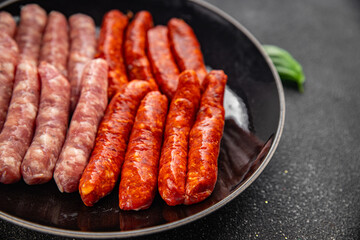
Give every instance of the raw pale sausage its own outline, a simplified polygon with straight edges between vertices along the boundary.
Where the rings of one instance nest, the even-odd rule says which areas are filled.
[[[14,19],[10,13],[3,11],[1,11],[0,14],[0,33],[6,33],[11,37],[13,38],[16,30],[16,23]]]

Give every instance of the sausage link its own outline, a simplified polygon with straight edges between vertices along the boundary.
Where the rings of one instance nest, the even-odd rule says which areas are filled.
[[[11,97],[14,81],[14,77],[18,56],[18,48],[16,43],[8,34],[4,33],[0,33],[0,53],[1,51],[0,58],[0,97],[1,95],[0,102],[0,132],[5,121],[8,108]]]
[[[71,113],[75,110],[81,91],[81,82],[83,70],[87,62],[91,60],[94,56],[96,51],[96,38],[95,25],[94,20],[90,17],[86,15],[82,14],[74,14],[69,18],[70,34],[70,49],[68,63],[68,77],[71,87]]]
[[[44,9],[42,9],[39,5],[35,4],[26,4],[21,10],[20,17],[20,21],[15,38],[19,48],[20,58],[26,58],[31,61],[33,61],[37,66],[40,53],[41,42],[42,36],[47,20],[47,15]]]
[[[79,190],[82,200],[86,206],[91,206],[101,198],[110,193],[113,189],[118,179],[125,156],[126,147],[135,118],[136,112],[141,101],[146,94],[152,90],[151,85],[145,81],[135,80],[128,83],[126,87],[115,95],[108,106],[104,117],[101,123],[97,134],[95,146],[91,155],[89,163],[84,171],[80,181]]]
[[[14,19],[10,13],[3,11],[1,11],[0,14],[0,32],[6,33],[11,37],[13,38],[15,34],[16,28],[16,23]]]
[[[0,182],[7,184],[14,183],[21,179],[20,166],[23,158],[31,142],[35,125],[35,120],[38,108],[40,89],[40,84],[37,72],[37,68],[33,61],[23,59],[17,66],[14,87],[10,104],[5,124],[0,135]]]
[[[188,166],[185,199],[184,204],[188,205],[202,201],[208,197],[214,189],[217,178],[217,160],[220,148],[220,142],[222,137],[225,118],[224,115],[223,101],[224,93],[227,77],[222,70],[213,70],[205,77],[205,83],[207,86],[202,96],[199,111],[195,122],[190,132],[189,143]]]
[[[171,52],[170,47],[168,36],[168,28],[165,26],[157,26],[147,31],[148,49],[148,55],[156,81],[160,88],[163,93],[170,99],[172,99],[176,91],[178,83],[179,71]]]
[[[68,125],[70,100],[70,85],[67,79],[61,75],[55,66],[45,62],[41,62],[38,69],[41,81],[41,90],[39,110],[36,120],[36,129],[34,137],[30,146],[26,153],[21,165],[21,172],[24,180],[28,185],[46,183],[52,179],[53,171],[64,141]]]
[[[67,60],[69,49],[68,25],[67,20],[63,14],[57,11],[53,11],[49,14],[47,23],[42,40],[42,45],[40,53],[40,62],[45,61],[51,64],[57,68],[59,72],[63,74],[66,78],[67,74]]]
[[[144,80],[148,81],[155,86],[157,86],[151,71],[151,66],[146,54],[146,49],[147,31],[153,27],[153,22],[152,15],[147,11],[141,11],[136,14],[134,18],[129,25],[126,31],[124,50],[125,59],[130,80],[138,79],[139,80]]]
[[[108,80],[109,84],[108,91],[108,98],[111,99],[117,91],[119,91],[122,86],[128,82],[126,70],[124,62],[123,51],[123,38],[125,29],[128,23],[128,17],[123,14],[118,10],[111,10],[104,16],[100,32],[98,47],[98,51],[97,56],[106,60],[109,66]]]
[[[180,71],[189,70],[194,70],[197,74],[201,88],[204,89],[203,81],[207,73],[199,43],[194,33],[192,28],[184,21],[182,19],[172,18],[168,23],[169,34],[170,44],[172,50]]]
[[[158,189],[161,196],[169,206],[181,204],[183,203],[185,194],[185,186],[188,150],[188,139],[189,133],[195,118],[199,103],[200,97],[200,89],[198,79],[194,70],[187,70],[179,75],[179,85],[174,97],[171,102],[166,122],[164,137],[164,142],[162,148],[160,160],[158,184]]]
[[[158,167],[163,133],[168,105],[168,101],[165,95],[161,95],[159,91],[154,91],[147,94],[141,103],[136,115],[135,122],[131,132],[124,163],[121,172],[121,179],[119,187],[119,208],[125,210],[137,210],[149,208],[154,198],[157,188]]]
[[[107,81],[108,67],[106,61],[102,59],[96,59],[89,62],[84,69],[82,77],[82,88],[80,98],[72,118],[65,142],[60,154],[59,159],[55,166],[54,177],[56,184],[61,192],[73,192],[78,189],[79,181],[82,173],[89,159],[90,154],[94,146],[97,129],[100,122],[104,114],[108,100],[107,99]]]

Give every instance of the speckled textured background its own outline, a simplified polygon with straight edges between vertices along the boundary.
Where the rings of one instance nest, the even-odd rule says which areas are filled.
[[[288,50],[303,66],[307,79],[304,95],[291,88],[285,88],[286,106],[286,118],[284,132],[279,146],[272,160],[260,177],[237,198],[219,210],[202,219],[179,228],[135,239],[292,239],[300,240],[311,239],[360,239],[360,148],[358,143],[360,132],[358,121],[360,114],[360,2],[356,0],[305,0],[299,1],[277,0],[268,1],[258,0],[208,0],[243,24],[261,43],[277,45]],[[63,239],[21,228],[0,220],[0,239]]]

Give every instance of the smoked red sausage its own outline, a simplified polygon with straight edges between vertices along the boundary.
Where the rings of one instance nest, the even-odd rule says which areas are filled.
[[[5,124],[0,135],[0,182],[7,184],[16,182],[21,179],[20,166],[24,156],[31,142],[35,126],[35,120],[38,108],[40,91],[40,83],[38,76],[37,68],[34,62],[25,58],[23,58],[17,66],[15,77],[14,87],[10,104]]]
[[[148,51],[148,55],[156,81],[159,87],[164,94],[171,100],[173,97],[176,91],[178,83],[179,71],[171,52],[170,45],[168,37],[168,30],[166,26],[156,26],[147,32]]]
[[[18,54],[18,48],[16,43],[8,34],[4,33],[0,33],[0,81],[0,132],[5,121],[8,108],[11,97],[14,80],[15,70],[17,64]]]
[[[128,17],[123,14],[118,10],[112,10],[104,15],[100,32],[97,57],[104,58],[107,62],[109,67],[108,80],[108,96],[110,100],[116,92],[120,90],[122,86],[128,82],[126,70],[124,62],[123,51],[123,38],[125,29],[128,23]]]
[[[40,58],[39,62],[45,61],[56,67],[60,73],[67,77],[67,61],[69,49],[68,24],[66,18],[61,12],[53,11],[49,14],[47,23],[42,40],[42,45],[40,53]]]
[[[12,38],[13,38],[16,30],[16,23],[14,19],[10,13],[3,11],[1,11],[0,14],[0,32],[6,33]]]
[[[146,49],[147,31],[153,27],[153,22],[152,15],[147,11],[141,11],[136,14],[134,18],[130,23],[126,31],[124,50],[124,54],[128,72],[129,76],[129,80],[145,80],[157,86],[151,71],[151,67],[148,59],[146,53]]]
[[[188,162],[185,199],[184,204],[188,205],[202,201],[210,195],[214,189],[217,178],[217,160],[220,148],[220,142],[222,137],[224,124],[224,112],[223,103],[224,93],[227,77],[222,70],[213,70],[206,76],[205,81],[206,87],[201,99],[200,108],[197,114],[196,120],[190,132]]]
[[[187,70],[179,75],[179,85],[174,97],[171,102],[167,117],[164,136],[164,140],[161,152],[158,182],[158,189],[161,196],[167,204],[172,206],[184,203],[185,191],[185,185],[187,164],[188,148],[188,138],[190,130],[194,122],[200,99],[200,89],[198,79],[194,70]]]
[[[140,104],[131,133],[121,173],[121,179],[119,187],[119,203],[120,209],[127,210],[137,210],[149,208],[154,198],[157,188],[158,167],[164,127],[168,105],[167,97],[156,90],[147,94]]]
[[[50,181],[52,178],[54,168],[64,141],[68,125],[69,117],[70,95],[70,85],[67,79],[59,73],[59,71],[52,65],[46,62],[41,62],[38,68],[41,81],[41,91],[39,109],[36,121],[36,129],[34,137],[30,146],[26,153],[21,165],[21,170],[24,181],[28,184],[41,184]]]
[[[80,178],[83,171],[89,159],[89,157],[94,146],[98,126],[104,114],[108,102],[107,95],[107,82],[108,67],[106,61],[102,59],[95,59],[88,62],[85,67],[82,76],[82,86],[80,98],[73,115],[67,135],[58,160],[55,167],[54,176],[55,181],[60,191],[71,192],[77,191]]]
[[[194,70],[197,74],[201,88],[204,89],[203,81],[207,73],[199,43],[192,29],[186,22],[181,19],[176,18],[172,18],[168,23],[170,45],[176,61],[180,70],[180,71],[189,70]]]
[[[21,8],[20,18],[20,22],[17,31],[15,39],[18,45],[20,56],[21,59],[26,58],[31,61],[36,65],[38,64],[39,54],[40,56],[40,51],[42,36],[47,20],[47,16],[46,11],[36,4],[28,4]]]
[[[125,153],[129,137],[135,118],[136,112],[141,101],[146,94],[152,90],[152,86],[146,81],[135,80],[130,82],[119,92],[113,97],[107,108],[103,119],[101,123],[97,134],[95,146],[91,155],[89,163],[84,171],[80,181],[79,190],[82,200],[86,206],[91,206],[101,198],[110,193],[113,189],[118,179],[123,162],[125,157]]]
[[[83,70],[86,64],[94,57],[96,50],[96,39],[95,24],[93,19],[89,16],[82,14],[74,14],[69,18],[70,34],[70,49],[68,61],[68,79],[71,85],[71,113],[75,110],[80,94],[82,86],[81,81]]]

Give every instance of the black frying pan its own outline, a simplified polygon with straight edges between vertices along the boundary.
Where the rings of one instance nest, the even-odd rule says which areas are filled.
[[[241,110],[248,122],[244,125],[230,117],[226,119],[219,160],[219,176],[214,192],[208,199],[196,205],[170,207],[157,195],[149,210],[124,212],[118,208],[117,187],[111,194],[100,201],[93,207],[86,207],[82,202],[78,193],[61,194],[53,181],[40,186],[27,186],[23,181],[9,186],[0,184],[0,217],[6,220],[25,227],[51,234],[74,237],[103,238],[137,236],[161,231],[176,227],[200,218],[220,208],[245,190],[259,175],[268,163],[278,144],[283,129],[285,110],[284,94],[278,75],[256,39],[242,26],[229,16],[213,6],[204,2],[196,0],[184,1],[180,0],[172,1],[163,0],[101,1],[74,0],[50,1],[9,1],[2,3],[0,7],[18,17],[22,5],[29,3],[37,3],[47,11],[56,10],[68,16],[79,12],[87,14],[93,17],[97,25],[101,24],[102,17],[108,10],[119,9],[124,12],[131,11],[147,10],[152,13],[155,24],[166,24],[171,17],[182,18],[192,26],[200,42],[207,67],[222,69],[228,74],[228,88],[242,100]]]

